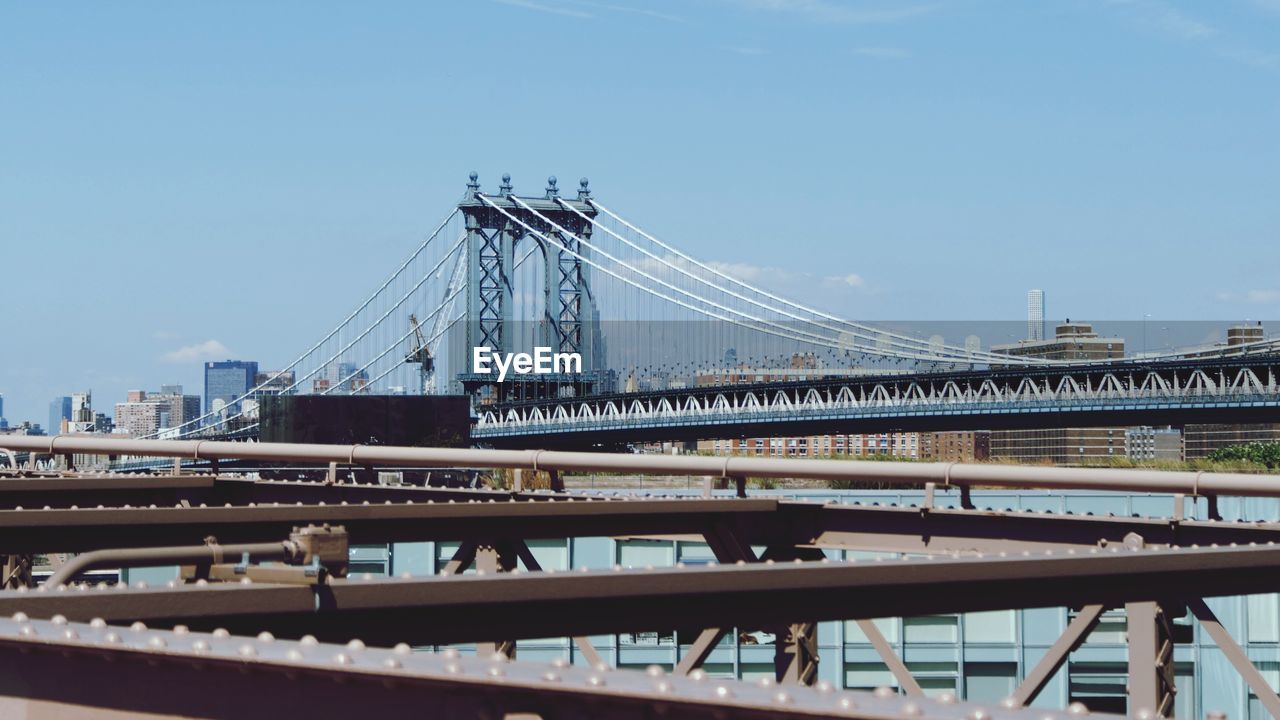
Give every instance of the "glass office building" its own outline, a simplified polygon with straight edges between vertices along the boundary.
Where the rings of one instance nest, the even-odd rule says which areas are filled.
[[[952,692],[976,701],[996,701],[1009,695],[1059,637],[1074,614],[1070,608],[1045,608],[874,620],[926,693]],[[1208,710],[1224,710],[1231,718],[1266,718],[1266,712],[1207,634],[1188,616],[1175,620],[1176,717],[1204,717]],[[1033,705],[1060,708],[1079,700],[1095,711],[1126,712],[1127,630],[1123,609],[1107,612],[1087,641],[1041,693]],[[530,548],[544,569],[601,568],[617,564],[634,567],[711,563],[712,551],[702,542],[581,538],[572,540],[530,541]],[[974,492],[976,505],[998,509],[1168,517],[1174,513],[1172,496],[1063,492]],[[1280,595],[1208,599],[1209,605],[1273,687],[1280,685]],[[819,677],[846,688],[896,687],[896,680],[853,620],[819,624]],[[425,575],[440,572],[457,548],[457,543],[414,543],[389,546],[353,547],[351,573]],[[654,663],[671,669],[695,637],[662,632],[593,637],[592,641],[604,658],[619,667],[642,668]],[[751,679],[774,674],[772,638],[765,633],[727,635],[703,666],[710,675]],[[899,491],[759,491],[751,494],[782,496],[803,501],[919,505],[922,494]],[[1280,517],[1280,500],[1223,498],[1220,507],[1225,519],[1276,520]],[[582,659],[578,650],[566,639],[518,642],[518,657],[529,660]],[[827,550],[830,558],[873,558],[875,553]],[[1195,515],[1203,518],[1203,504]]]
[[[254,361],[218,361],[205,363],[204,376],[204,413],[207,414],[223,408],[229,414],[237,413],[241,410],[238,400],[251,390],[258,371],[258,363]]]
[[[51,435],[55,435],[61,432],[62,421],[72,419],[72,398],[69,396],[55,397],[50,403],[49,408],[49,419],[46,432]]]

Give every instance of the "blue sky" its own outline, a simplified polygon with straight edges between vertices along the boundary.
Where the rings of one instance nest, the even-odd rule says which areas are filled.
[[[281,364],[328,329],[393,267],[456,201],[472,168],[491,189],[502,172],[513,173],[517,191],[539,192],[546,175],[589,176],[599,198],[689,252],[856,319],[1018,319],[1029,286],[1047,289],[1050,317],[1201,319],[1276,318],[1280,304],[1280,0],[846,0],[478,0],[467,2],[0,2],[0,348],[0,387],[9,420],[44,420],[49,397],[91,387],[101,409],[130,389],[177,381],[199,390],[201,360],[228,356]]]

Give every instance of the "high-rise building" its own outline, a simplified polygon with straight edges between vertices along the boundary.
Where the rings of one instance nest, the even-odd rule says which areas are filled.
[[[115,404],[115,431],[134,437],[139,437],[155,434],[161,427],[164,413],[164,406],[158,402],[131,400],[127,402]]]
[[[233,415],[241,410],[239,400],[253,388],[253,381],[258,372],[258,363],[254,361],[234,361],[228,360],[205,363],[204,413],[211,413],[217,409]]]
[[[1027,323],[1027,341],[1043,341],[1045,337],[1045,298],[1044,291],[1039,289],[1028,290],[1027,297],[1028,314]]]
[[[50,403],[49,408],[49,419],[47,428],[49,435],[55,435],[64,431],[63,423],[71,419],[72,409],[72,399],[68,396],[55,397]]]
[[[80,393],[74,393],[71,397],[71,410],[66,429],[66,433],[91,433],[95,431],[95,418],[92,406],[92,399],[91,390]]]
[[[129,401],[144,401],[160,403],[162,407],[161,411],[162,415],[160,428],[176,428],[194,420],[200,416],[201,398],[195,395],[185,395],[181,385],[162,385],[160,393],[142,393],[140,398],[134,398],[131,391]]]
[[[4,416],[3,407],[3,394],[0,394],[0,429],[5,429],[8,427],[8,423]]]

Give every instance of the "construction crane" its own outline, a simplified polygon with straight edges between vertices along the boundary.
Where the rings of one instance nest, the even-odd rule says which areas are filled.
[[[426,337],[418,320],[414,314],[410,314],[409,319],[410,327],[413,333],[414,348],[405,358],[405,364],[419,364],[421,386],[420,392],[426,395],[430,379],[434,370],[434,360],[428,347]]]

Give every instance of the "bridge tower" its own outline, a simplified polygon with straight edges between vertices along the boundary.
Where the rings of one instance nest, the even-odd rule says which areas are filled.
[[[476,172],[471,173],[466,193],[457,208],[464,214],[466,228],[467,278],[463,371],[458,377],[465,392],[484,402],[592,394],[603,378],[603,343],[596,303],[590,287],[590,267],[582,258],[590,255],[579,239],[591,240],[592,224],[564,206],[568,205],[591,219],[598,214],[591,204],[587,178],[582,179],[575,199],[561,199],[555,176],[550,177],[543,197],[515,197],[510,175],[504,174],[497,194],[482,193]],[[553,348],[552,352],[577,353],[582,357],[582,372],[570,374],[510,376],[500,385],[492,375],[477,374],[471,366],[472,347],[490,347],[494,353],[532,352],[532,347],[518,347],[517,322],[535,322],[535,345]],[[525,290],[515,287],[516,260],[527,252],[531,242],[542,267],[542,318],[513,318],[514,294]]]

